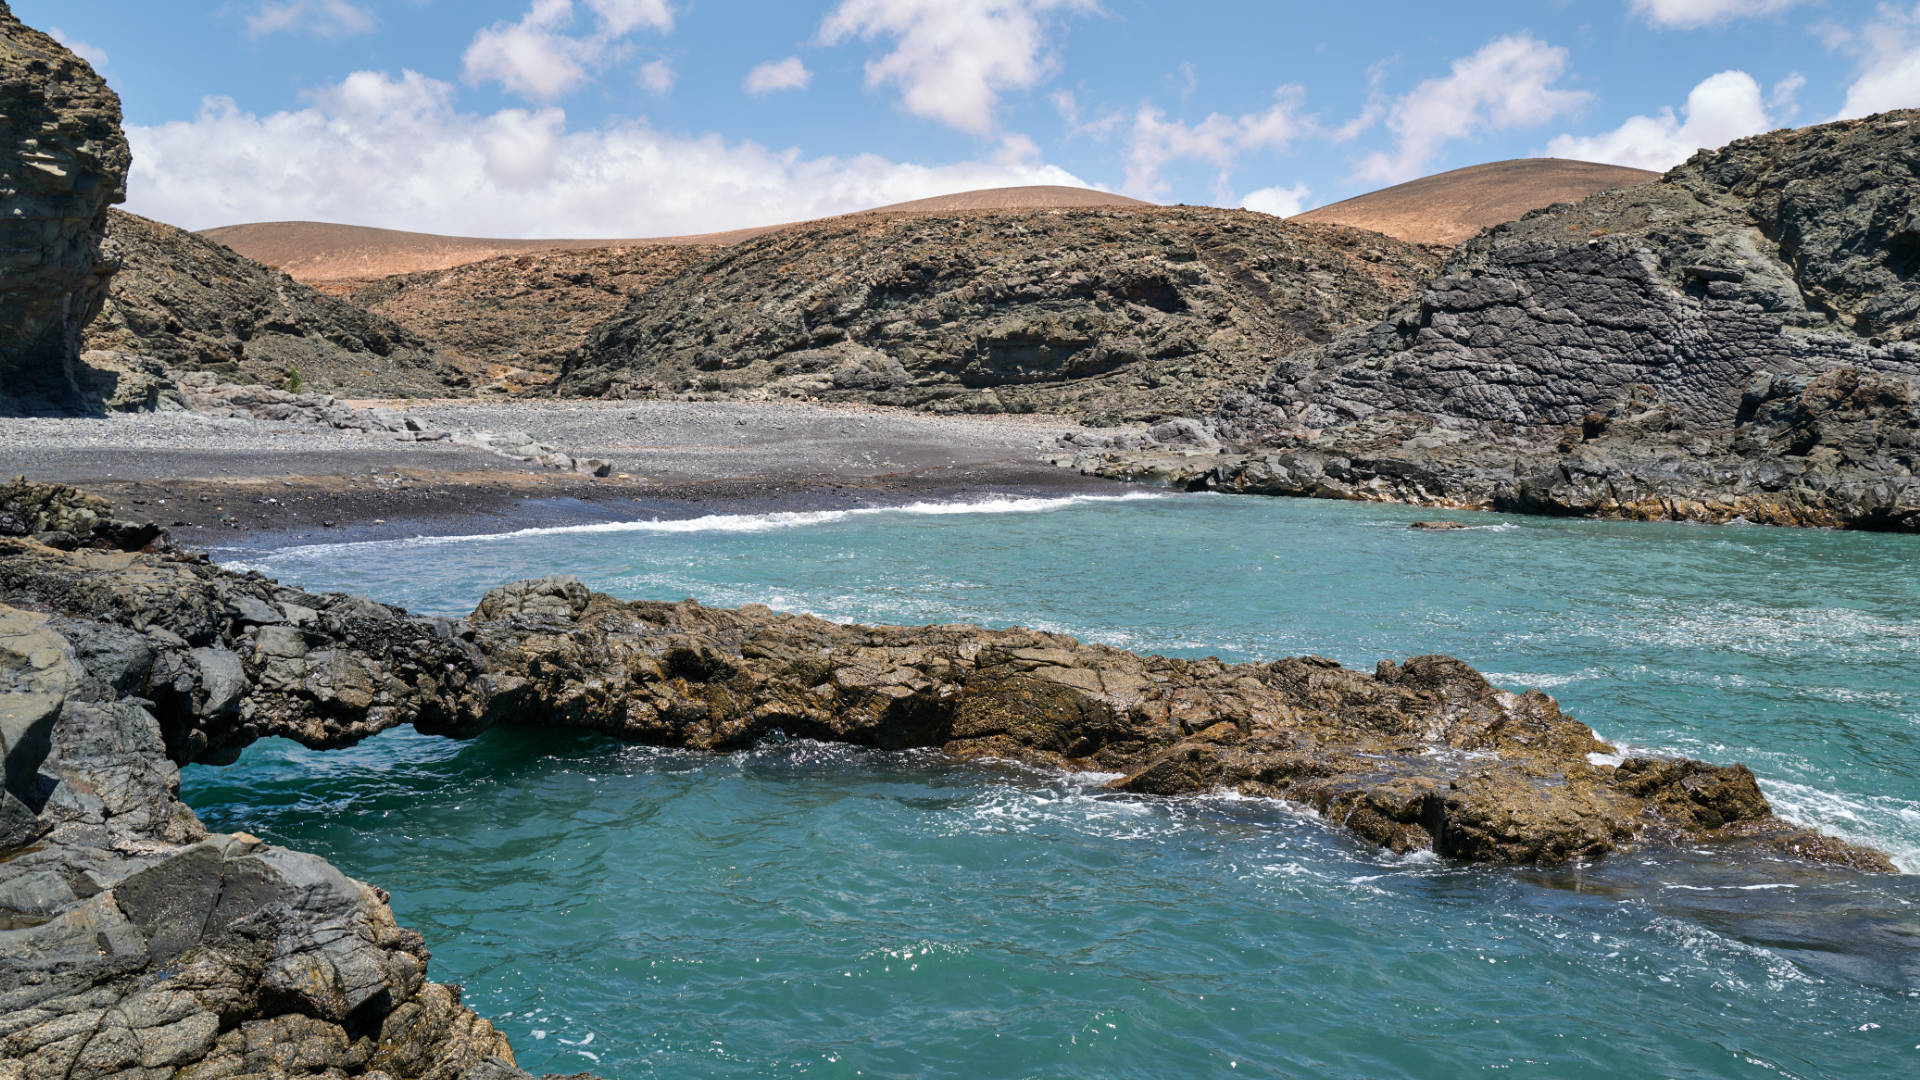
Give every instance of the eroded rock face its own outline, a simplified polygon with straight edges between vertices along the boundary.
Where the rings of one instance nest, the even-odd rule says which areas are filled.
[[[1458,249],[1420,297],[1373,327],[1282,360],[1254,390],[1227,393],[1209,426],[1233,453],[1207,460],[1157,444],[1063,445],[1082,472],[1218,490],[1609,517],[1920,530],[1920,484],[1915,478],[1920,368],[1920,110],[1749,138],[1697,156],[1659,181],[1542,211],[1484,233]]]
[[[1866,870],[1892,870],[1884,856],[1779,821],[1745,767],[1646,759],[1599,765],[1588,755],[1612,750],[1542,693],[1506,694],[1459,661],[1430,655],[1360,673],[1314,656],[1254,665],[1148,657],[1025,629],[853,627],[763,609],[620,602],[565,578],[523,582],[490,592],[468,620],[427,619],[353,596],[308,594],[180,552],[52,548],[28,538],[0,538],[0,1006],[0,1076],[81,1080],[112,1076],[239,1076],[521,1079],[505,1037],[459,1002],[458,990],[429,981],[426,944],[395,922],[385,895],[314,858],[241,835],[212,835],[178,797],[179,764],[230,761],[248,742],[272,734],[318,748],[344,745],[399,725],[461,738],[504,723],[720,752],[777,734],[1124,773],[1114,788],[1150,797],[1230,789],[1306,803],[1371,843],[1491,863],[1560,863],[1655,840],[1748,844]],[[86,507],[71,489],[17,484],[0,502],[13,518]]]
[[[82,394],[74,379],[84,326],[98,309],[116,262],[101,246],[108,206],[122,201],[131,152],[120,130],[120,100],[91,67],[50,37],[19,22],[7,4],[0,1],[0,209],[0,340],[0,408],[70,409],[82,406]]]
[[[736,245],[641,296],[564,367],[561,393],[622,397],[691,393],[724,396],[803,396],[954,411],[1064,413],[1104,422],[1207,413],[1223,388],[1255,380],[1278,357],[1379,317],[1431,275],[1436,255],[1379,235],[1332,226],[1301,226],[1252,212],[1180,207],[986,212],[835,221],[788,229]]]
[[[1706,431],[1731,427],[1746,385],[1758,374],[1795,375],[1851,367],[1888,374],[1920,375],[1920,110],[1912,110],[1737,141],[1720,151],[1703,151],[1661,180],[1544,211],[1481,234],[1458,249],[1419,298],[1371,330],[1281,362],[1253,397],[1233,399],[1223,410],[1229,429],[1248,441],[1290,428],[1328,428],[1388,411],[1527,426],[1560,426],[1612,407],[1645,386],[1684,423]]]
[[[471,368],[403,327],[344,300],[328,296],[198,235],[114,210],[107,215],[106,236],[121,262],[99,313],[84,334],[87,349],[128,354],[159,362],[175,373],[206,372],[225,382],[372,397],[445,396],[472,385]]]

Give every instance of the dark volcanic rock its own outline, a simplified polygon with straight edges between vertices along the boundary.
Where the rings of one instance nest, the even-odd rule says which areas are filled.
[[[1223,388],[1249,382],[1281,356],[1382,315],[1429,276],[1438,260],[1431,252],[1369,233],[1330,226],[1300,226],[1252,212],[1181,207],[992,212],[833,221],[795,227],[741,243],[640,297],[566,365],[558,388],[564,393],[624,397],[689,393],[869,401],[947,411],[1063,412],[1099,422],[1210,412]]]
[[[84,389],[75,380],[82,330],[99,306],[115,263],[100,248],[108,205],[122,201],[130,154],[120,128],[120,100],[88,64],[45,35],[18,22],[5,2],[0,2],[0,369],[0,407],[71,410],[84,407]]]
[[[1703,151],[1659,181],[1553,208],[1483,233],[1457,250],[1420,298],[1371,330],[1278,364],[1254,401],[1232,401],[1226,410],[1240,434],[1254,437],[1276,425],[1322,428],[1388,411],[1522,425],[1565,425],[1617,405],[1638,387],[1648,387],[1683,423],[1704,429],[1731,427],[1743,392],[1755,374],[1808,374],[1843,366],[1920,376],[1920,281],[1912,276],[1920,243],[1920,113],[1911,111],[1740,140],[1720,151]]]
[[[284,387],[295,371],[306,389],[361,397],[442,396],[471,384],[470,369],[411,331],[344,300],[328,296],[198,235],[116,210],[109,215],[106,236],[123,265],[109,289],[105,305],[84,336],[87,349],[156,359],[174,371],[210,371],[226,382]]]
[[[1920,389],[1920,112],[1907,111],[1747,139],[1697,156],[1659,181],[1546,210],[1484,233],[1457,250],[1419,299],[1372,328],[1283,360],[1253,391],[1228,393],[1213,423],[1221,437],[1247,454],[1205,461],[1114,445],[1078,460],[1082,470],[1229,490],[1572,514],[1899,529],[1920,529],[1920,485],[1915,482],[1916,395]]]

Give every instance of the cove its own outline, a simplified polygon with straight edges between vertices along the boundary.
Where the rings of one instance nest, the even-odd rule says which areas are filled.
[[[512,1035],[526,1067],[614,1075],[1450,1075],[1502,1066],[1548,1075],[1747,1075],[1767,1064],[1796,1075],[1872,1075],[1912,1059],[1920,986],[1912,877],[1869,878],[1784,864],[1729,864],[1651,849],[1584,869],[1512,872],[1391,859],[1288,807],[1237,799],[1155,800],[1110,796],[1081,779],[792,741],[718,759],[495,732],[467,745],[396,733],[324,756],[262,743],[233,768],[188,770],[186,797],[215,828],[244,828],[324,856],[393,892],[397,912],[435,947],[435,969]],[[1920,698],[1909,660],[1920,638],[1912,537],[1458,516],[1480,528],[1429,535],[1405,527],[1432,512],[1339,504],[1184,497],[1116,502],[1020,502],[805,518],[735,517],[474,540],[244,553],[239,558],[290,583],[375,594],[422,610],[465,611],[485,588],[534,572],[571,572],[616,595],[773,605],[842,620],[1040,625],[1136,649],[1237,659],[1317,652],[1352,664],[1437,650],[1459,655],[1507,687],[1541,686],[1607,738],[1644,748],[1749,762],[1781,812],[1891,852],[1909,872],[1920,844],[1920,788],[1911,765]]]

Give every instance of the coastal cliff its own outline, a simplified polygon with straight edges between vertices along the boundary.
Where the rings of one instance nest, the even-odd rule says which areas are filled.
[[[311,594],[170,549],[157,529],[113,520],[101,503],[68,488],[17,482],[0,491],[0,732],[6,767],[0,834],[0,1076],[76,1078],[177,1073],[507,1078],[520,1076],[505,1038],[427,976],[427,944],[395,922],[383,894],[314,858],[241,835],[210,835],[177,794],[181,764],[230,762],[253,740],[276,735],[321,748],[344,746],[397,726],[464,739],[498,724],[720,753],[778,734],[884,748],[926,747],[1070,770],[1120,772],[1114,791],[1149,798],[1232,790],[1306,804],[1368,843],[1488,863],[1551,864],[1602,856],[1637,844],[1679,842],[1784,854],[1877,872],[1893,869],[1885,857],[1776,819],[1747,769],[1683,760],[1606,757],[1614,751],[1542,693],[1507,694],[1459,661],[1430,655],[1360,673],[1312,656],[1255,665],[1148,657],[1040,631],[846,626],[762,609],[619,601],[562,578],[522,582],[490,592],[466,620],[424,618],[356,596]]]
[[[1534,213],[1483,233],[1457,250],[1419,297],[1372,327],[1284,359],[1254,388],[1226,393],[1209,426],[1234,454],[1201,459],[1136,445],[1102,445],[1077,463],[1085,471],[1233,491],[1395,501],[1524,512],[1913,530],[1920,527],[1915,398],[1920,381],[1920,184],[1920,112],[1905,111],[1745,139],[1698,155],[1658,181]]]
[[[0,182],[7,213],[0,217],[0,408],[67,412],[84,408],[89,388],[79,369],[82,330],[98,309],[117,262],[101,244],[108,207],[123,200],[131,153],[120,128],[121,101],[90,66],[50,37],[19,22],[5,2],[0,2]]]

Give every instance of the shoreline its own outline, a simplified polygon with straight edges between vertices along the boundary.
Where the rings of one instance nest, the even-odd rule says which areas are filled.
[[[117,518],[153,520],[189,547],[240,549],[487,532],[570,524],[902,504],[989,494],[1046,497],[1132,490],[1142,486],[1066,470],[1048,462],[1056,436],[1080,429],[1073,421],[1051,416],[936,416],[893,409],[777,403],[557,401],[499,403],[468,401],[407,403],[401,411],[432,429],[518,430],[572,455],[610,462],[606,478],[556,470],[451,441],[412,441],[307,423],[218,418],[197,414],[132,414],[90,419],[0,419],[0,474],[74,485],[107,500]]]

